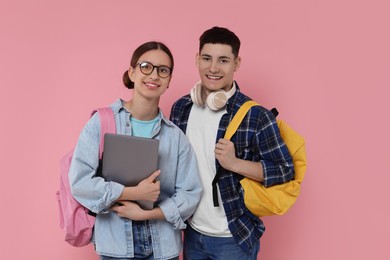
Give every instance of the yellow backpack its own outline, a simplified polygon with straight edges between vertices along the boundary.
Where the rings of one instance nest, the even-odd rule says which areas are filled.
[[[296,132],[283,121],[277,120],[281,136],[285,143],[292,157],[295,171],[295,178],[289,182],[265,188],[261,183],[248,178],[243,178],[240,182],[244,190],[244,201],[247,208],[254,214],[259,217],[275,215],[282,215],[288,211],[295,202],[300,192],[300,186],[303,180],[306,170],[307,165],[304,138]],[[253,101],[247,101],[239,109],[227,128],[224,138],[230,140],[248,111],[252,106],[259,105]]]

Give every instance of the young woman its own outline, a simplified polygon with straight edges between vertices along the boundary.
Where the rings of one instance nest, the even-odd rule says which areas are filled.
[[[106,182],[103,178],[95,176],[99,163],[100,122],[97,113],[88,121],[81,133],[75,149],[69,176],[73,196],[88,209],[97,214],[92,242],[100,259],[178,259],[182,246],[181,230],[187,227],[185,222],[193,213],[200,199],[202,189],[199,178],[195,155],[188,140],[181,130],[168,120],[159,109],[159,100],[161,96],[168,88],[171,78],[174,65],[173,57],[170,51],[162,42],[147,42],[138,47],[133,54],[129,69],[124,73],[123,80],[126,87],[133,90],[133,98],[128,101],[119,99],[111,105],[115,117],[117,133],[159,139],[159,147],[158,170],[134,187],[126,187],[116,182]],[[147,200],[155,202],[156,207],[151,210],[143,210],[134,200]]]

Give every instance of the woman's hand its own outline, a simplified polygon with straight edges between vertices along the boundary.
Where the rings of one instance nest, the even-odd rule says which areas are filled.
[[[125,187],[117,201],[125,201],[129,200],[133,201],[142,200],[147,201],[156,202],[159,196],[160,192],[160,181],[156,179],[160,174],[160,170],[158,170],[153,173],[147,178],[141,181],[137,186]]]
[[[139,196],[140,197],[136,200],[145,200],[154,202],[157,201],[158,197],[160,193],[160,181],[156,179],[160,174],[160,170],[158,170],[153,173],[147,178],[142,181],[137,185],[137,189]]]
[[[129,201],[118,201],[118,203],[111,207],[111,210],[117,212],[118,216],[130,219],[131,220],[143,220],[147,219],[145,215],[145,212],[137,203]]]

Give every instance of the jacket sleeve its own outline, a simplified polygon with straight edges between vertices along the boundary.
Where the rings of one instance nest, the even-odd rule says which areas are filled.
[[[179,147],[179,151],[177,159],[175,190],[172,196],[163,200],[159,204],[159,206],[163,212],[168,222],[172,223],[175,229],[182,229],[186,228],[185,220],[192,216],[199,202],[203,188],[202,187],[196,159],[195,154],[186,136],[178,128],[179,141],[178,145]]]
[[[69,175],[69,180],[72,194],[77,201],[85,207],[95,213],[100,213],[112,205],[121,194],[124,188],[124,186],[118,183],[112,182],[105,182],[103,178],[95,176],[99,165],[100,124],[99,115],[96,112],[83,128],[77,142],[73,155]]]

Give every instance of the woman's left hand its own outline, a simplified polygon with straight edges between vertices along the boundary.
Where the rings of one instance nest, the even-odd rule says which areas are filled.
[[[111,207],[111,210],[117,212],[118,216],[130,219],[131,220],[146,220],[145,216],[145,212],[137,203],[130,201],[118,201],[121,205],[117,204]]]

